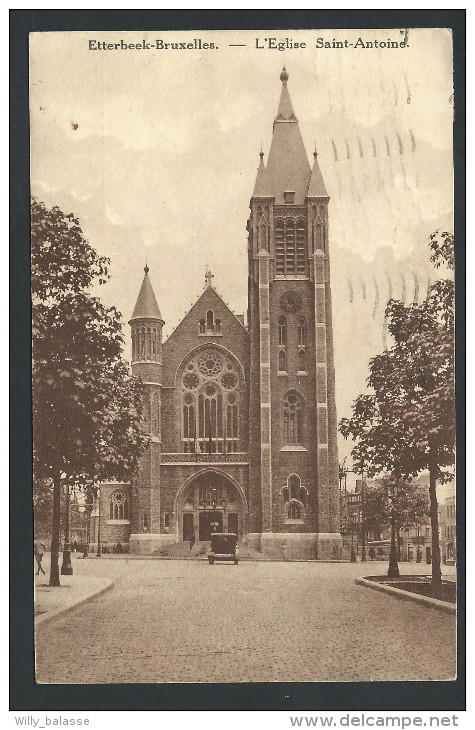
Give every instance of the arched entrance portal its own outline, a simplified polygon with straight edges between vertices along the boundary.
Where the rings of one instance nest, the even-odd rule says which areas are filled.
[[[212,469],[201,473],[194,478],[184,488],[178,509],[180,531],[182,540],[197,541],[208,541],[213,532],[236,532],[241,539],[245,531],[245,499],[239,488],[225,475]]]

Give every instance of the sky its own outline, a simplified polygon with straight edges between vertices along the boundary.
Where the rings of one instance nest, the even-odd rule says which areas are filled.
[[[306,31],[33,33],[30,39],[31,193],[48,206],[54,205],[79,217],[84,234],[100,254],[110,257],[111,280],[99,290],[104,303],[118,307],[127,323],[134,306],[147,263],[168,336],[203,290],[206,265],[214,272],[213,285],[237,315],[247,311],[247,222],[261,146],[266,160],[281,90],[280,73],[284,64],[289,74],[288,88],[310,161],[315,146],[330,200],[329,213],[337,405],[338,417],[350,416],[352,401],[365,390],[369,359],[389,344],[383,311],[390,296],[408,302],[423,300],[431,281],[440,276],[429,262],[428,237],[436,229],[453,230],[453,105],[451,32],[446,29],[342,30]],[[150,43],[150,49],[92,50],[102,43]],[[157,42],[196,44],[215,44],[215,49],[157,49]],[[399,48],[354,47],[360,37],[365,42],[407,41]],[[288,46],[284,51],[266,47],[272,37]],[[351,447],[340,439],[340,461]],[[129,329],[126,325],[126,357],[130,360]],[[319,37],[331,47],[316,48]],[[349,47],[333,47],[334,40]]]

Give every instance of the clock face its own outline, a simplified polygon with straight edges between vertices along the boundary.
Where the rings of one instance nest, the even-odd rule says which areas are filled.
[[[280,299],[280,305],[282,309],[288,312],[296,312],[301,308],[302,304],[302,300],[300,294],[296,291],[291,290],[283,294]]]

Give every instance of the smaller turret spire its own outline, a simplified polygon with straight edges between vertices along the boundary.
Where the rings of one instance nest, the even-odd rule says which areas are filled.
[[[147,263],[144,268],[145,273],[140,291],[136,303],[131,320],[140,319],[156,319],[163,322],[162,318],[149,276],[149,272],[150,270]]]
[[[286,70],[285,65],[280,75],[280,79],[282,82],[284,86],[285,86],[288,80],[289,76],[288,72]]]
[[[307,197],[319,197],[327,198],[328,194],[325,186],[320,168],[318,162],[318,154],[316,148],[316,142],[315,144],[315,148],[313,153],[314,163],[310,181],[308,190]]]
[[[253,197],[260,197],[265,196],[269,194],[266,190],[266,170],[264,162],[264,153],[261,145],[261,150],[259,154],[260,160],[258,168],[254,190]]]

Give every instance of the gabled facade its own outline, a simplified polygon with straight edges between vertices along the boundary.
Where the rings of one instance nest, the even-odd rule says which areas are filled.
[[[130,551],[152,553],[165,545],[206,542],[213,531],[234,531],[249,549],[280,558],[336,558],[341,554],[339,515],[338,472],[328,229],[328,196],[315,152],[312,169],[309,163],[287,87],[288,75],[285,69],[281,73],[282,90],[267,165],[262,151],[248,219],[248,300],[247,327],[229,309],[211,284],[212,275],[207,271],[205,291],[162,347],[161,336],[163,322],[146,268],[145,275],[132,319],[132,369],[146,384],[145,425],[152,438],[133,485],[113,488],[129,495]],[[107,499],[112,500],[115,494],[103,485]],[[105,503],[102,512],[113,514]]]

